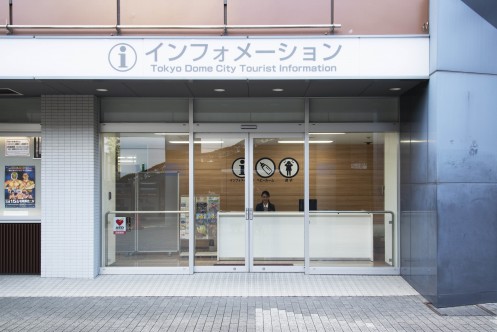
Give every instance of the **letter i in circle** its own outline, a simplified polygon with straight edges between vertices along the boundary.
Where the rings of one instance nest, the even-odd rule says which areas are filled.
[[[127,68],[126,63],[126,47],[121,45],[120,50],[123,53],[119,53],[120,59],[120,68]]]

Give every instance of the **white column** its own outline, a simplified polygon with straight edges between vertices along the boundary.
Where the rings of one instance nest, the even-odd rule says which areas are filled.
[[[42,96],[42,160],[41,173],[42,209],[41,242],[41,277],[93,278],[97,275],[100,264],[100,194],[99,141],[98,131],[99,119],[99,109],[96,96],[60,96]]]

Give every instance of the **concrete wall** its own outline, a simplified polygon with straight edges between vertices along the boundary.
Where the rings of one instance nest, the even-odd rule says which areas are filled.
[[[426,88],[421,87],[401,99],[401,140],[408,142],[401,145],[401,193],[401,211],[402,274],[416,289],[436,306],[443,307],[497,301],[497,195],[497,132],[494,127],[497,122],[497,62],[495,62],[497,30],[468,7],[460,0],[434,0],[430,3],[431,69],[430,82]]]

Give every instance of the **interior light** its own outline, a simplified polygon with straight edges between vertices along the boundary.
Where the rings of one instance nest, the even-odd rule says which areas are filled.
[[[108,92],[108,89],[102,88],[97,88],[96,91],[103,92]]]
[[[222,144],[225,142],[221,140],[219,141],[194,141],[195,144]],[[187,144],[190,142],[188,141],[178,141],[172,140],[174,141],[169,141],[169,143],[174,144]]]
[[[154,133],[155,135],[166,136],[186,136],[190,134],[186,133]]]
[[[347,134],[342,132],[338,132],[336,133],[310,133],[310,135],[342,135]]]
[[[398,87],[394,87],[389,89],[391,91],[399,91],[403,88]]]
[[[277,92],[282,92],[285,90],[282,88],[273,88],[272,91]]]
[[[278,141],[278,143],[283,144],[303,144],[304,142],[305,141],[295,140],[290,140],[286,141]],[[324,144],[333,143],[333,141],[331,140],[315,140],[313,141],[309,141],[310,144]]]
[[[217,92],[224,92],[227,91],[223,88],[215,88],[214,91]]]

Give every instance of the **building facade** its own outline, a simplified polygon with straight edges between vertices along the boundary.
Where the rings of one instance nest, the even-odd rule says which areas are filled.
[[[296,272],[310,274],[400,274],[436,307],[496,301],[497,258],[495,208],[497,169],[492,126],[496,101],[495,28],[495,5],[472,1],[429,0],[404,1],[326,0],[312,1],[254,1],[228,0],[147,2],[146,6],[136,1],[59,1],[6,0],[0,3],[0,18],[5,24],[0,41],[0,133],[5,202],[0,208],[1,273],[34,273],[46,277],[93,278],[99,274]],[[268,196],[272,207],[264,208]]]

